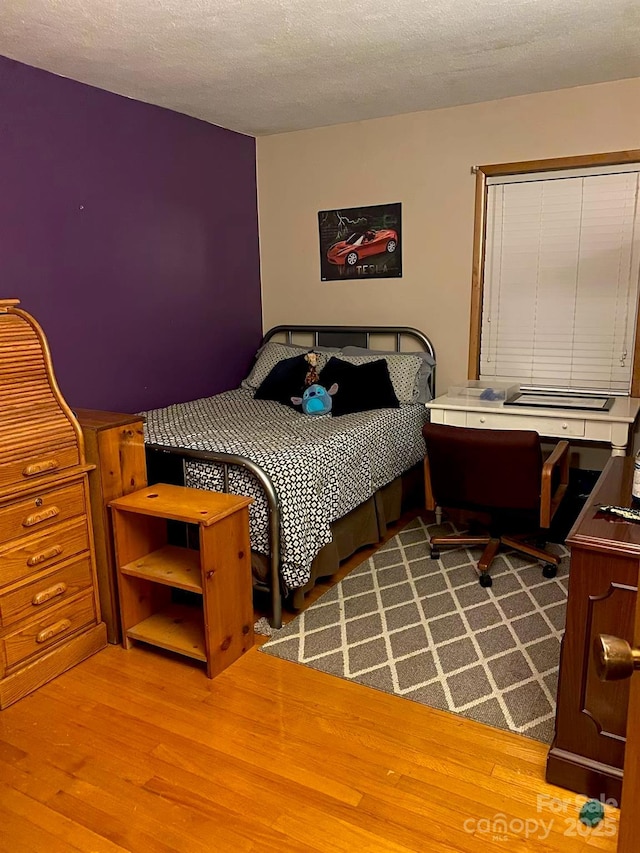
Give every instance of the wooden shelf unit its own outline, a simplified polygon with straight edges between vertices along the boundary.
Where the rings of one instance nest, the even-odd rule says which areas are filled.
[[[253,645],[253,613],[248,511],[251,498],[164,484],[155,484],[111,502],[118,572],[118,583],[123,644],[129,649],[132,641],[139,641],[206,662],[208,677],[213,678]],[[169,543],[168,526],[169,521],[179,521],[198,526],[199,550],[180,547]],[[197,605],[175,603],[173,589],[195,594]]]

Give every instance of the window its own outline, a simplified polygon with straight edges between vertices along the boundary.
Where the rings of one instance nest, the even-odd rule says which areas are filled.
[[[478,169],[471,338],[469,376],[517,381],[524,386],[638,395],[640,384],[639,368],[637,324],[640,259],[640,151],[620,154],[485,167]]]

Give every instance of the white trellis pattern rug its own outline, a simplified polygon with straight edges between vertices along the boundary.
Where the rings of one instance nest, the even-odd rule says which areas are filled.
[[[473,566],[480,553],[478,549],[442,549],[440,560],[430,560],[429,531],[440,534],[454,531],[450,525],[428,527],[417,518],[316,602],[273,636],[262,648],[264,652],[434,707],[550,743],[553,738],[560,643],[564,629],[569,565],[568,550],[560,545],[548,546],[563,556],[556,579],[544,579],[541,564],[513,551],[505,551],[491,564],[492,588],[480,588]]]

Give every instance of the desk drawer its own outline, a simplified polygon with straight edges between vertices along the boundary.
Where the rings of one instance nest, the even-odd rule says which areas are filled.
[[[0,549],[0,587],[31,577],[36,573],[47,569],[84,551],[89,549],[89,537],[86,518],[84,516],[65,524],[59,524],[33,536],[18,540],[7,548]]]
[[[12,484],[34,481],[41,477],[55,473],[80,463],[77,445],[68,447],[56,447],[48,452],[44,451],[34,454],[29,454],[21,459],[0,465],[0,486],[5,487]]]
[[[90,557],[86,556],[53,572],[41,574],[32,582],[7,591],[0,596],[0,627],[7,627],[27,617],[39,616],[53,606],[73,597],[91,586],[92,578]]]
[[[51,608],[39,618],[32,621],[12,633],[5,636],[1,641],[7,668],[10,668],[33,656],[44,653],[59,643],[65,641],[77,631],[95,621],[93,593],[90,592],[74,601],[66,602],[59,606]]]
[[[44,491],[0,509],[0,528],[4,542],[35,533],[85,512],[83,483],[75,483],[64,487]]]
[[[466,426],[487,429],[510,429],[533,430],[544,436],[549,436],[562,438],[567,437],[579,438],[585,436],[585,421],[580,419],[570,419],[543,417],[536,417],[507,413],[498,413],[466,412]]]
[[[430,415],[430,421],[433,423],[455,426],[467,426],[467,412],[456,410],[431,410]]]

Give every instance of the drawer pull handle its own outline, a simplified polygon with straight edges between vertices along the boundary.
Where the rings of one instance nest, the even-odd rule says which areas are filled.
[[[23,472],[23,476],[28,477],[39,475],[45,472],[54,470],[59,467],[59,462],[55,459],[49,459],[43,461],[27,465]]]
[[[64,594],[68,588],[65,582],[60,582],[34,595],[32,599],[32,603],[35,607],[41,605],[47,602],[53,598]]]
[[[61,512],[57,506],[53,506],[51,507],[31,515],[24,519],[23,524],[24,527],[30,527],[45,521],[56,517]]]
[[[480,417],[480,423],[485,423],[485,417]]]
[[[36,642],[40,644],[48,641],[60,634],[68,630],[71,626],[71,621],[67,619],[63,619],[44,629],[37,634],[36,638]]]
[[[43,551],[33,555],[27,559],[27,565],[30,567],[37,565],[45,561],[53,558],[63,553],[63,547],[60,545],[55,545]]]

